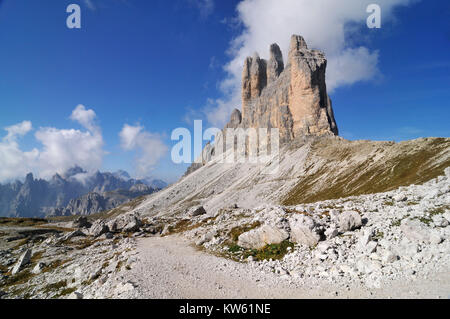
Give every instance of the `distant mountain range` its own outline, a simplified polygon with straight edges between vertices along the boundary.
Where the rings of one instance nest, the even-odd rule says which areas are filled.
[[[118,171],[114,173],[104,172],[88,173],[79,167],[74,167],[62,175],[56,174],[49,180],[35,179],[32,173],[27,175],[24,182],[18,181],[0,185],[0,216],[17,217],[33,217],[79,215],[87,215],[114,208],[134,198],[152,193],[168,186],[164,181],[150,178],[140,179],[132,179],[126,171]]]

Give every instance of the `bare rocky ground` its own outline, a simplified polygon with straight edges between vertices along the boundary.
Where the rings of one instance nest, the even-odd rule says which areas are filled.
[[[413,185],[385,193],[365,195],[293,206],[262,205],[253,209],[234,207],[222,209],[216,214],[210,214],[201,207],[195,207],[180,215],[144,217],[131,213],[89,223],[82,219],[69,223],[51,225],[53,230],[29,234],[30,229],[40,230],[49,225],[1,227],[3,239],[0,254],[1,271],[0,288],[2,298],[331,298],[449,298],[450,292],[450,168],[445,175],[418,186]],[[69,231],[61,226],[73,228]]]

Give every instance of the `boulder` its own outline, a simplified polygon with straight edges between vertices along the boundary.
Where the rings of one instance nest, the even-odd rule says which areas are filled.
[[[289,218],[289,224],[291,231],[290,236],[292,242],[312,247],[313,246],[317,245],[321,238],[319,230],[314,221],[310,216],[299,215]]]
[[[80,230],[75,230],[60,238],[60,242],[64,241],[69,240],[76,237],[85,237],[86,235],[85,233]]]
[[[263,225],[263,226],[245,233],[241,234],[238,238],[238,245],[245,248],[250,249],[260,249],[264,247],[269,244],[278,244],[288,239],[289,235],[287,231],[278,228],[273,226],[267,225]]]
[[[128,214],[121,215],[110,221],[107,224],[109,231],[114,232],[135,232],[139,230],[143,223],[139,217],[136,213],[126,213]]]
[[[15,265],[12,270],[12,275],[14,275],[18,273],[23,267],[24,266],[30,262],[31,258],[32,251],[31,249],[27,249],[20,257]]]
[[[341,232],[344,232],[353,230],[358,228],[362,226],[362,221],[361,217],[358,212],[352,211],[348,211],[343,213],[339,216],[339,227]]]
[[[187,213],[189,216],[194,217],[207,214],[207,213],[203,206],[194,206],[189,209]]]
[[[336,237],[339,233],[339,232],[336,226],[334,225],[333,225],[326,229],[325,234],[327,240],[332,239]]]
[[[87,217],[82,216],[80,217],[79,217],[72,222],[72,228],[87,228],[91,227],[91,222],[90,224],[87,218]]]
[[[108,227],[103,220],[96,220],[92,225],[89,231],[89,233],[91,236],[98,237],[109,232],[109,228]]]
[[[438,232],[428,227],[424,224],[418,220],[412,220],[406,219],[402,221],[400,228],[403,233],[410,241],[427,243],[430,244],[438,244],[442,242],[442,239]]]

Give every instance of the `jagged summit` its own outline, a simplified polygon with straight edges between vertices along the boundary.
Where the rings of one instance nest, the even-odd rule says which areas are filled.
[[[298,35],[292,35],[290,48],[286,66],[284,65],[282,52],[277,44],[271,44],[270,49],[270,57],[269,61],[260,58],[256,52],[253,57],[248,57],[244,62],[242,78],[242,112],[234,110],[231,119],[226,128],[254,128],[263,127],[280,129],[280,142],[288,142],[299,136],[313,135],[317,136],[328,135],[338,135],[338,130],[333,111],[331,100],[327,93],[325,78],[327,61],[323,52],[309,49],[304,38]]]

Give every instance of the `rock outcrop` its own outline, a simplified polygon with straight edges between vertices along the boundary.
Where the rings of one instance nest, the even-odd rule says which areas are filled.
[[[262,59],[256,54],[252,57],[248,57],[244,63],[242,79],[242,113],[237,109],[233,111],[230,123],[225,127],[230,128],[278,128],[280,132],[280,143],[288,142],[299,136],[309,136],[338,135],[338,130],[334,116],[331,100],[327,93],[325,77],[327,62],[324,53],[317,50],[310,50],[302,36],[292,35],[287,64],[285,68],[281,50],[277,44],[271,44],[270,49],[270,57],[269,61]]]

